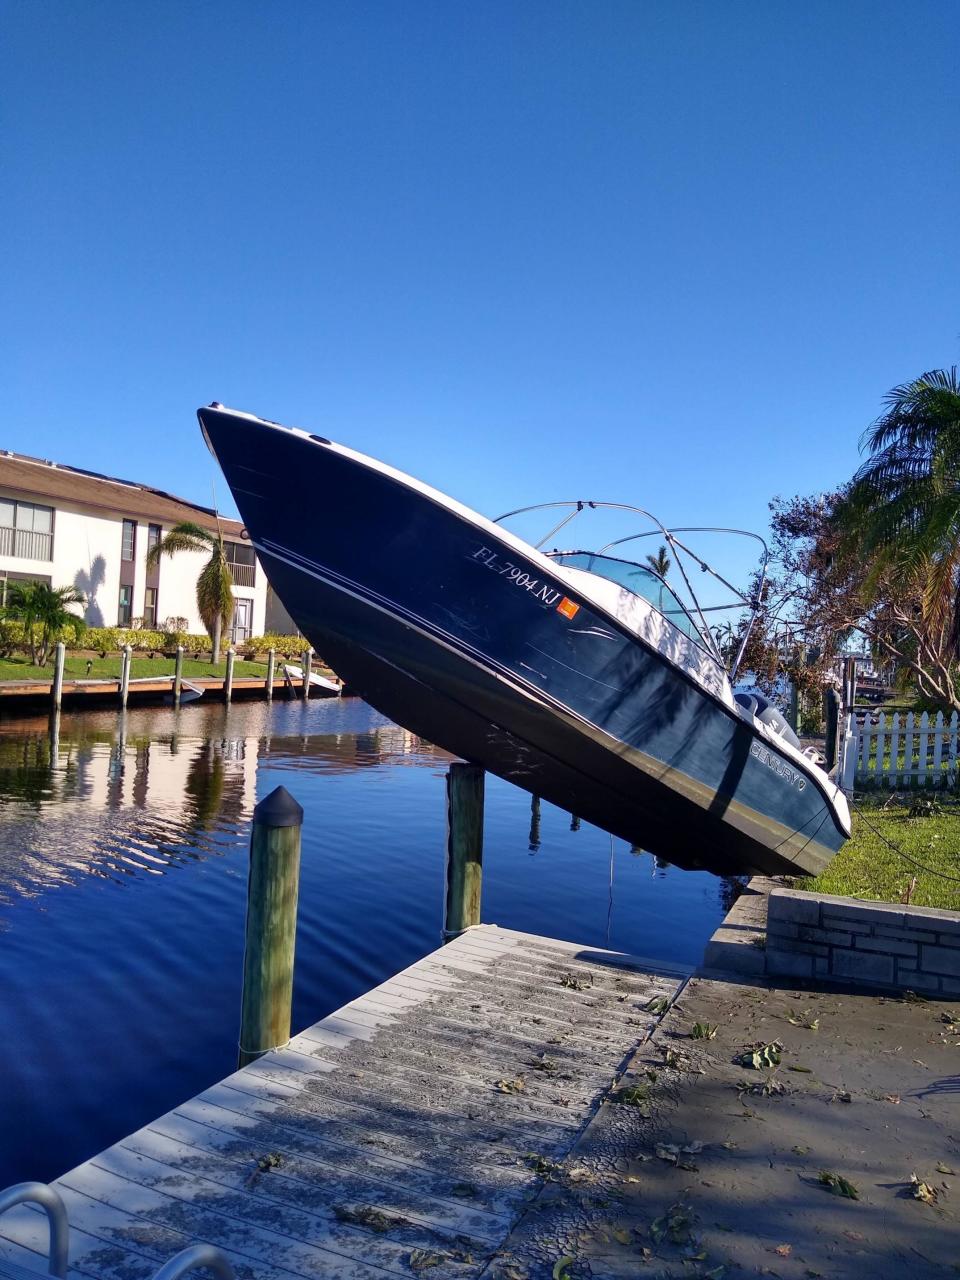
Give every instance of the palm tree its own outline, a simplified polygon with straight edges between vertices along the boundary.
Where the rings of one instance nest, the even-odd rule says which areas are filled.
[[[661,545],[656,556],[650,555],[646,557],[647,562],[650,567],[657,576],[665,580],[668,573],[672,565],[672,561],[667,554],[667,546],[662,544]]]
[[[71,611],[69,606],[85,604],[85,595],[72,586],[56,588],[41,582],[24,582],[10,585],[6,613],[21,622],[30,647],[32,663],[36,666],[45,666],[51,646],[69,629],[73,631],[75,640],[81,635],[86,625],[83,618]]]
[[[950,623],[955,643],[960,643],[960,382],[955,368],[927,372],[919,379],[893,388],[885,398],[886,410],[866,432],[862,443],[872,454],[856,475],[850,491],[838,509],[837,517],[847,548],[874,564],[873,581],[885,570],[894,569],[904,581],[918,581],[922,588],[923,612],[931,622]]]
[[[199,615],[212,640],[211,661],[215,664],[219,662],[222,631],[230,626],[234,612],[233,580],[221,531],[213,532],[191,522],[181,522],[176,525],[147,553],[147,564],[151,567],[156,566],[162,556],[188,551],[210,553],[209,559],[197,578],[196,597]]]

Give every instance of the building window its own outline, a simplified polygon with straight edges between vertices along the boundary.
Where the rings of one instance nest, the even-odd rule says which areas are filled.
[[[52,560],[53,542],[53,508],[37,504],[0,498],[0,555],[47,561]]]
[[[121,559],[124,561],[133,561],[135,558],[136,540],[136,523],[131,520],[124,519],[122,523],[122,538]]]
[[[155,524],[148,524],[148,535],[147,546],[148,554],[158,545],[162,537],[162,526]]]
[[[10,590],[15,586],[27,583],[40,583],[47,586],[51,586],[51,579],[27,573],[5,572],[0,572],[0,607],[6,607],[9,602]]]
[[[151,630],[155,629],[157,616],[157,589],[148,587],[145,591],[143,618],[144,628]]]
[[[132,587],[128,585],[121,585],[119,589],[118,614],[118,626],[129,626],[132,614]]]
[[[234,584],[241,587],[253,587],[255,583],[255,553],[252,546],[242,543],[225,542],[225,554],[227,562],[230,567]]]

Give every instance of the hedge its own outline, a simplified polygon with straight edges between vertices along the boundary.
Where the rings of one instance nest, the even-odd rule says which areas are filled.
[[[278,657],[290,659],[299,658],[305,650],[310,647],[309,642],[301,636],[267,633],[263,635],[251,637],[240,646],[241,656],[254,658],[261,655],[265,656],[270,648],[274,649]]]

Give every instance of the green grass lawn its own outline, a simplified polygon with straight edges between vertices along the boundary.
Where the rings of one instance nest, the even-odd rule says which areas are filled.
[[[52,681],[52,662],[43,668],[32,665],[28,658],[0,659],[0,680],[46,679]],[[174,658],[132,656],[131,678],[172,675],[175,667]],[[185,658],[182,669],[184,677],[224,677],[226,668],[225,660],[215,666],[207,660],[197,661]],[[102,659],[98,657],[93,658],[89,678],[112,678],[119,679],[122,659],[118,654]],[[87,678],[87,657],[68,654],[65,661],[65,679]],[[266,663],[237,660],[234,666],[234,676],[258,676],[263,679],[266,674]],[[282,681],[281,665],[278,660],[276,679]]]
[[[910,901],[915,905],[960,910],[960,884],[941,879],[913,866],[888,847],[866,823],[872,824],[888,841],[933,870],[960,878],[960,801],[951,796],[940,800],[942,812],[928,817],[909,817],[909,804],[895,801],[884,809],[882,800],[858,799],[857,804],[864,811],[867,821],[854,811],[852,836],[825,871],[814,879],[799,878],[794,882],[797,889],[866,899],[898,902],[915,874],[916,886]]]

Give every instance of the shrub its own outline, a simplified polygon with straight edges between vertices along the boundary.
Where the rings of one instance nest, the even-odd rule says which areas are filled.
[[[273,633],[267,634],[252,637],[243,643],[241,650],[243,658],[254,659],[265,656],[270,648],[274,648],[278,657],[297,660],[310,645],[306,639],[298,635],[284,635]]]
[[[87,628],[84,637],[85,647],[102,652],[117,652],[129,643],[136,652],[167,652],[175,649],[178,643],[182,643],[186,652],[209,652],[211,648],[211,638],[205,634],[191,634],[117,627]]]
[[[26,647],[26,640],[23,624],[18,620],[0,617],[0,658],[7,658],[17,651]]]

